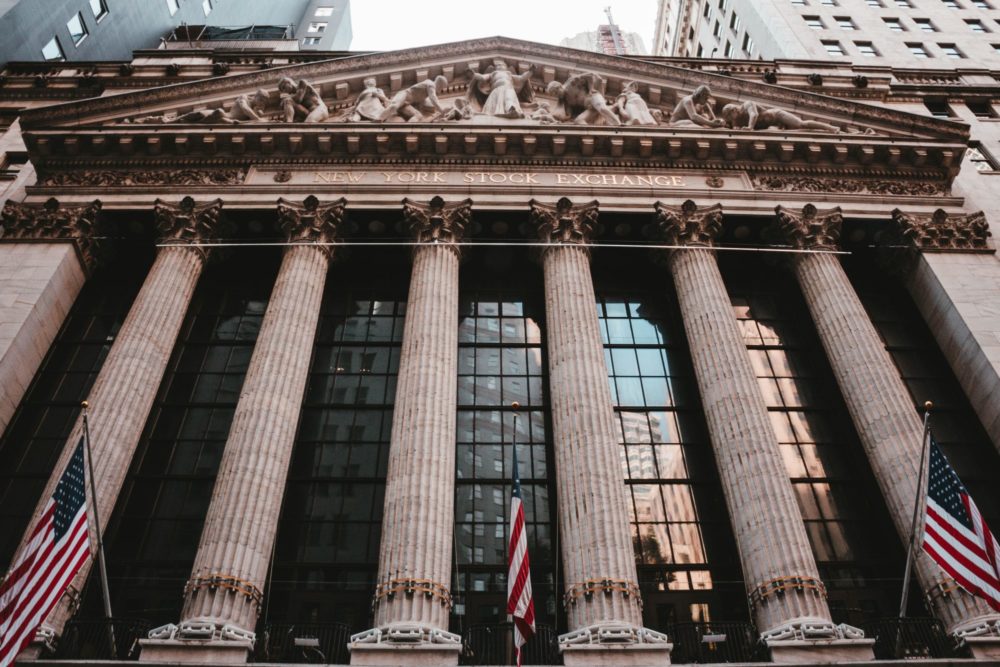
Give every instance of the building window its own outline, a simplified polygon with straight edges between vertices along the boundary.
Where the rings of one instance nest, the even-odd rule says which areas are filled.
[[[943,99],[925,99],[924,104],[927,109],[933,117],[946,119],[954,117],[954,113],[951,109],[947,101]]]
[[[895,32],[901,32],[906,31],[900,19],[896,18],[883,18],[883,20],[889,30]]]
[[[742,47],[743,51],[747,56],[751,56],[753,51],[754,47],[753,41],[750,36],[749,33],[745,33],[743,38]]]
[[[966,57],[955,44],[940,44],[939,42],[938,46],[942,51],[946,57],[954,59],[963,59]]]
[[[179,0],[166,0],[166,4],[167,4],[170,15],[173,16],[178,12],[180,8],[179,4]]]
[[[930,19],[922,18],[915,18],[914,21],[920,31],[926,32],[928,33],[937,32],[937,28],[933,24]]]
[[[741,26],[741,21],[735,11],[731,14],[730,27],[734,34],[738,34]]]
[[[705,6],[704,7],[703,16],[706,18],[710,18],[712,10],[711,6],[709,2],[706,2]]]
[[[962,9],[962,6],[955,0],[942,0],[945,6],[951,9]]]
[[[45,61],[65,61],[65,56],[57,37],[53,37],[42,49],[42,54]]]
[[[322,39],[319,37],[306,37],[302,39],[303,46],[317,46],[321,44]]]
[[[213,4],[212,0],[203,0],[202,5],[205,17],[207,16],[212,12],[213,8]]]
[[[74,45],[78,45],[84,41],[88,34],[88,31],[83,21],[82,13],[77,12],[66,24]]]
[[[910,0],[895,0],[895,5],[900,8],[914,8]]]
[[[104,17],[108,15],[109,11],[105,0],[89,0],[89,4],[96,21],[100,22]]]
[[[868,57],[874,57],[880,54],[871,42],[855,42],[855,45],[861,55]]]
[[[790,0],[790,4],[794,6],[807,6],[807,0]]]
[[[981,20],[977,20],[971,19],[967,19],[965,22],[969,27],[972,32],[979,33],[984,33],[989,32],[985,27]]]
[[[696,55],[696,57],[701,58],[703,57],[704,49],[702,45],[698,44]]]
[[[713,36],[717,39],[721,38],[721,34],[722,30],[720,22],[717,19],[714,24],[713,32]]]
[[[884,5],[881,0],[866,0],[866,4],[870,7],[877,8],[884,8]]]
[[[328,25],[328,22],[311,22],[308,27],[308,32],[315,33],[324,33]]]
[[[839,6],[839,3],[835,0],[821,0],[821,5],[828,6]]]
[[[980,9],[989,10],[994,8],[985,0],[972,0],[973,6]]]
[[[988,172],[997,171],[1000,167],[997,163],[982,147],[976,148],[970,147],[966,153],[975,170],[981,172]]]
[[[803,18],[807,26],[813,29],[820,30],[825,28],[821,18],[818,16],[805,16]]]
[[[916,43],[907,43],[907,47],[913,56],[922,59],[927,59],[931,57],[930,53],[926,49],[922,44]]]
[[[844,30],[854,31],[858,29],[857,28],[852,19],[848,17],[835,17],[838,27]]]
[[[315,16],[318,17],[328,17],[333,15],[334,7],[319,7],[316,9]]]
[[[846,53],[841,44],[837,41],[830,41],[824,40],[822,43],[829,56],[844,56]]]
[[[719,0],[718,5],[718,7],[720,11],[720,13],[724,14],[726,12],[727,8],[727,0]]]
[[[965,103],[967,108],[972,112],[975,117],[980,118],[996,118],[997,114],[991,103],[987,100],[967,100]]]
[[[731,42],[727,40],[725,47],[724,54],[726,58],[733,58],[733,47]]]
[[[991,45],[994,49],[996,53],[1000,54],[1000,43],[995,43]]]

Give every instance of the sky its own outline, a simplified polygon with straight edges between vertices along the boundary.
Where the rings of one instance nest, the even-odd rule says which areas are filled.
[[[652,42],[656,12],[656,0],[503,0],[499,2],[487,2],[482,0],[352,0],[351,5],[353,40],[350,47],[352,51],[391,50],[498,35],[556,45],[564,38],[596,29],[598,25],[608,23],[604,8],[610,6],[615,21],[624,32],[638,32],[648,50]]]

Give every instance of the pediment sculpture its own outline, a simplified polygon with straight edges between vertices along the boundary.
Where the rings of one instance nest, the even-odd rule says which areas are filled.
[[[485,115],[507,118],[523,118],[525,114],[521,106],[522,101],[528,103],[533,102],[533,94],[530,79],[534,69],[533,65],[529,66],[528,71],[522,74],[515,74],[510,71],[505,61],[497,58],[485,75],[473,71],[469,85],[467,98],[470,103],[480,104],[480,112]]]

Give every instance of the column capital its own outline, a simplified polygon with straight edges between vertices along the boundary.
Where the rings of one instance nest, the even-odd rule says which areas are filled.
[[[154,214],[160,243],[168,245],[190,245],[201,255],[202,259],[207,259],[210,250],[200,245],[215,237],[223,202],[219,198],[205,204],[197,204],[192,197],[188,196],[182,199],[176,206],[158,198],[154,204]]]
[[[57,199],[51,198],[41,205],[24,204],[8,201],[0,212],[0,237],[5,239],[41,241],[52,240],[68,240],[74,242],[81,261],[87,271],[92,270],[96,264],[100,243],[95,233],[102,202],[98,199],[86,205],[63,207]]]
[[[795,249],[818,250],[837,250],[843,222],[842,212],[840,206],[829,209],[819,210],[812,204],[806,204],[800,212],[780,205],[775,207],[776,219],[771,231],[779,238]]]
[[[969,214],[950,214],[940,208],[930,214],[907,213],[896,208],[892,213],[893,226],[892,243],[912,247],[922,251],[990,251],[987,240],[991,234],[984,212],[980,211]]]
[[[670,245],[712,247],[722,228],[723,215],[721,203],[706,207],[698,207],[694,201],[688,200],[678,207],[665,205],[661,202],[655,202],[656,220],[661,239]]]
[[[596,227],[599,210],[599,203],[596,199],[583,204],[575,205],[567,197],[562,197],[554,205],[542,203],[534,199],[530,201],[531,219],[537,230],[539,238],[544,242],[553,245],[589,245]]]
[[[300,205],[280,197],[277,204],[278,223],[288,242],[294,244],[325,244],[317,247],[322,249],[328,257],[332,256],[333,248],[331,244],[335,241],[338,229],[342,222],[347,201],[344,197],[327,204],[322,204],[317,197],[310,195]]]
[[[408,198],[403,199],[403,212],[406,225],[416,241],[422,244],[449,244],[457,253],[471,219],[472,200],[468,198],[448,205],[441,196],[435,196],[426,204],[415,201]]]

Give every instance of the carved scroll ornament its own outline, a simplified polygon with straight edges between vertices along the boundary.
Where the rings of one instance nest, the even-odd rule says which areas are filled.
[[[986,217],[982,211],[964,215],[950,215],[942,209],[938,209],[932,214],[917,214],[905,213],[899,209],[895,209],[892,215],[896,233],[894,240],[922,250],[990,250],[987,240],[991,235]]]
[[[0,237],[10,240],[69,240],[75,243],[85,267],[90,271],[96,263],[100,242],[95,233],[102,204],[100,200],[95,200],[88,205],[63,207],[56,198],[51,198],[42,205],[30,205],[8,201],[0,213]]]
[[[218,231],[219,219],[223,203],[221,199],[216,199],[206,204],[198,205],[192,197],[184,197],[177,206],[158,199],[154,202],[154,216],[161,243],[167,245],[194,245],[202,258],[207,259],[209,253],[204,244],[214,239]]]
[[[278,222],[289,243],[298,244],[316,243],[328,256],[332,256],[337,230],[343,221],[346,199],[341,198],[329,204],[322,205],[317,197],[310,195],[299,205],[283,198],[279,198],[277,208]]]
[[[668,206],[658,201],[654,206],[661,240],[668,245],[701,246],[710,247],[714,244],[714,240],[721,233],[723,218],[722,205],[718,204],[706,207],[698,207],[694,201],[688,199],[679,207]]]
[[[800,212],[780,206],[776,206],[776,219],[773,234],[797,249],[836,250],[839,241],[843,220],[841,208],[837,207],[821,211],[811,204],[806,204]]]
[[[563,197],[555,205],[545,204],[533,199],[530,202],[532,223],[536,226],[540,240],[553,245],[589,245],[596,226],[600,204],[596,200],[576,206],[567,198]]]
[[[449,244],[457,252],[471,219],[472,199],[467,199],[449,205],[440,196],[434,196],[427,205],[408,199],[403,199],[403,213],[406,224],[418,243],[436,244],[440,243]]]

